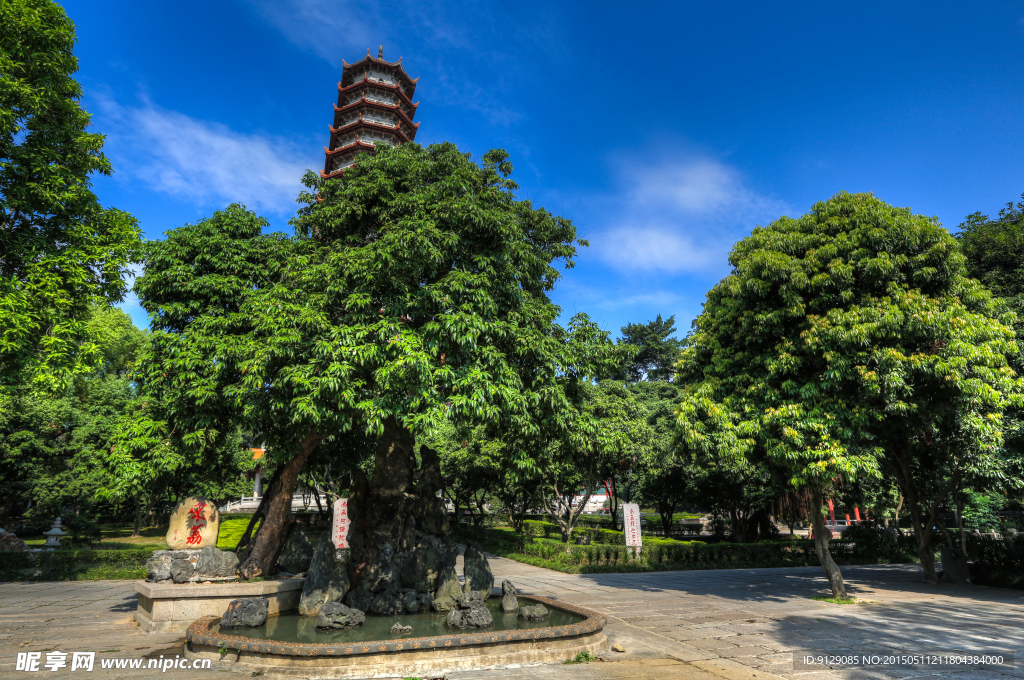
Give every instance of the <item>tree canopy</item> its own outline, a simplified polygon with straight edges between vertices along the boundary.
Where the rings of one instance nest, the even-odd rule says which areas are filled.
[[[869,478],[891,473],[901,484],[913,512],[926,575],[934,579],[929,536],[934,517],[952,479],[968,474],[999,478],[1002,410],[1020,400],[1020,383],[1007,361],[1016,352],[1011,315],[984,288],[964,275],[964,260],[953,238],[934,220],[889,205],[868,194],[839,194],[797,219],[783,217],[737,243],[730,256],[733,272],[712,289],[677,369],[689,392],[680,413],[681,435],[687,446],[708,455],[762,457],[785,470],[794,486],[824,491],[838,479]],[[925,497],[923,468],[935,470],[946,480]]]
[[[622,336],[620,342],[635,347],[636,351],[631,361],[615,378],[636,382],[645,379],[655,381],[668,381],[672,379],[675,364],[684,342],[669,336],[676,331],[674,315],[663,320],[660,313],[655,320],[644,323],[629,323],[621,328]]]
[[[81,88],[73,76],[77,69],[74,26],[59,5],[49,0],[13,0],[0,5],[0,386],[30,380],[58,389],[97,361],[95,344],[90,342],[86,326],[90,305],[121,301],[125,288],[124,277],[140,233],[134,218],[119,210],[102,207],[90,188],[92,173],[110,175],[112,167],[102,152],[103,135],[86,132],[91,117],[80,104]]]

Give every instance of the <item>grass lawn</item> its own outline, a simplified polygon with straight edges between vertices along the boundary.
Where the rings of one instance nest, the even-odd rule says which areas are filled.
[[[92,549],[105,550],[148,549],[167,549],[166,542],[167,527],[148,527],[142,530],[140,537],[131,537],[132,525],[104,525],[101,530],[101,542]],[[224,550],[234,550],[248,525],[249,519],[230,518],[221,521],[219,530],[217,548]],[[24,543],[33,548],[42,547],[45,543],[45,537],[26,538]]]

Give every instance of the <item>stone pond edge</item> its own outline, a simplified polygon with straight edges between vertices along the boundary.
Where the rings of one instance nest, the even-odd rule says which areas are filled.
[[[212,632],[209,627],[219,620],[220,616],[205,616],[193,622],[186,631],[186,645],[203,645],[214,648],[291,657],[329,657],[340,658],[389,652],[428,651],[498,644],[509,642],[523,642],[569,638],[601,631],[607,622],[606,617],[598,612],[547,597],[530,595],[519,599],[534,601],[585,618],[581,622],[560,626],[493,632],[461,632],[450,635],[421,637],[353,643],[283,643]]]

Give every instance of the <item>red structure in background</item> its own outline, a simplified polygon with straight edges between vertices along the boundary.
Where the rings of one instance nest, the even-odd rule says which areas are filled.
[[[363,153],[374,153],[376,143],[384,143],[395,146],[414,139],[419,125],[413,121],[418,104],[411,102],[418,79],[413,79],[404,71],[401,58],[396,62],[384,62],[382,46],[376,58],[372,57],[368,48],[366,57],[353,64],[343,63],[343,74],[338,86],[338,101],[334,108],[334,119],[330,129],[330,144],[325,148],[326,162],[320,177],[330,178],[339,176],[354,163],[357,156]]]

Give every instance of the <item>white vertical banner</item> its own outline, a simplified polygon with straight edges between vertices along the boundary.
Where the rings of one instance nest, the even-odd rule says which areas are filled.
[[[342,498],[335,501],[333,509],[332,541],[337,549],[349,548],[349,530],[351,525],[351,521],[348,514],[348,498]]]
[[[638,554],[642,544],[641,517],[639,504],[633,503],[626,503],[622,505],[623,511],[623,528],[627,547],[634,547],[634,554]]]

